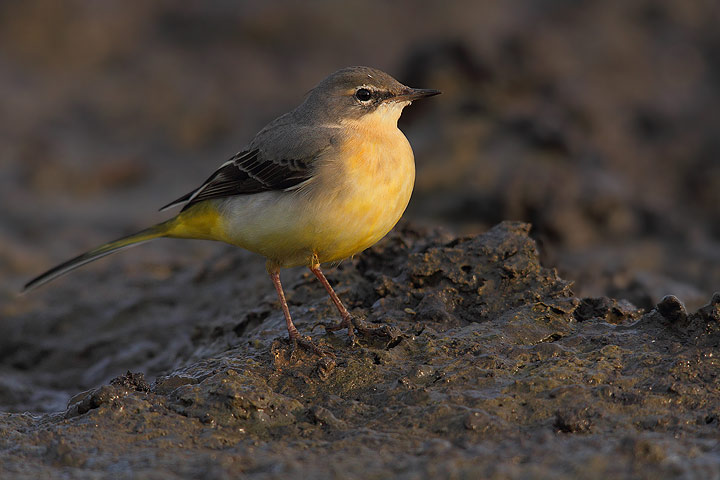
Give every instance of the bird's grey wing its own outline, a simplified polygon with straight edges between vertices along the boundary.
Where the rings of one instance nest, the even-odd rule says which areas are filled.
[[[328,127],[314,127],[283,123],[281,117],[260,132],[246,150],[235,155],[216,170],[199,188],[172,202],[160,210],[164,210],[185,203],[183,210],[194,204],[205,200],[236,195],[260,193],[266,191],[290,189],[311,178],[314,174],[314,163],[321,153],[331,146],[336,130]]]

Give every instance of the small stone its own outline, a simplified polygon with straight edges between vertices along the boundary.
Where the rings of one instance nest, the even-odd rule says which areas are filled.
[[[313,371],[314,375],[321,380],[327,380],[334,370],[335,370],[336,364],[335,360],[331,357],[327,356],[322,356],[317,362]]]
[[[324,407],[320,406],[313,406],[309,411],[310,417],[315,423],[328,426],[334,428],[341,428],[345,427],[345,422],[337,418],[331,411]]]
[[[588,417],[587,412],[573,409],[569,409],[567,410],[557,411],[555,420],[553,426],[559,431],[565,433],[585,433],[591,431],[592,423]]]
[[[656,307],[657,310],[661,315],[672,323],[679,323],[687,321],[687,311],[683,303],[674,295],[668,295],[663,297]]]
[[[711,299],[711,304],[714,305],[719,305],[720,303],[720,292],[714,292]]]

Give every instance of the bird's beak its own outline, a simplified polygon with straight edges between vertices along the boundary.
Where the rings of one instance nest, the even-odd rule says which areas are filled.
[[[388,98],[388,100],[393,102],[398,101],[411,101],[436,95],[442,93],[438,90],[430,89],[422,89],[406,88],[399,94],[392,97]]]

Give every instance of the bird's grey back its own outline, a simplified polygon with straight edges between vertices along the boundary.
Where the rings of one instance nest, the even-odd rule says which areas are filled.
[[[257,134],[248,146],[248,150],[259,150],[261,156],[268,161],[284,163],[294,161],[305,161],[310,163],[335,142],[341,131],[339,124],[326,124],[307,122],[295,110],[279,117],[270,123]]]

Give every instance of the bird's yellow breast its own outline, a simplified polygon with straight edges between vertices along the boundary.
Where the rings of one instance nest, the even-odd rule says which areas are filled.
[[[221,240],[237,245],[265,256],[271,266],[284,267],[308,265],[314,261],[331,262],[345,259],[373,245],[390,231],[400,218],[409,201],[414,183],[415,173],[413,153],[408,141],[397,127],[397,118],[405,105],[397,104],[342,125],[343,135],[316,161],[314,177],[300,188],[292,191],[276,191],[244,196],[232,197],[219,206],[223,218],[224,230]]]
[[[344,259],[373,245],[390,231],[400,218],[408,204],[414,183],[415,173],[413,153],[404,135],[395,127],[390,132],[379,135],[365,135],[362,131],[348,137],[339,150],[339,157],[325,165],[327,171],[322,174],[324,188],[318,188],[317,202],[324,206],[319,222],[314,222],[314,229],[321,232],[314,248],[321,263]]]

